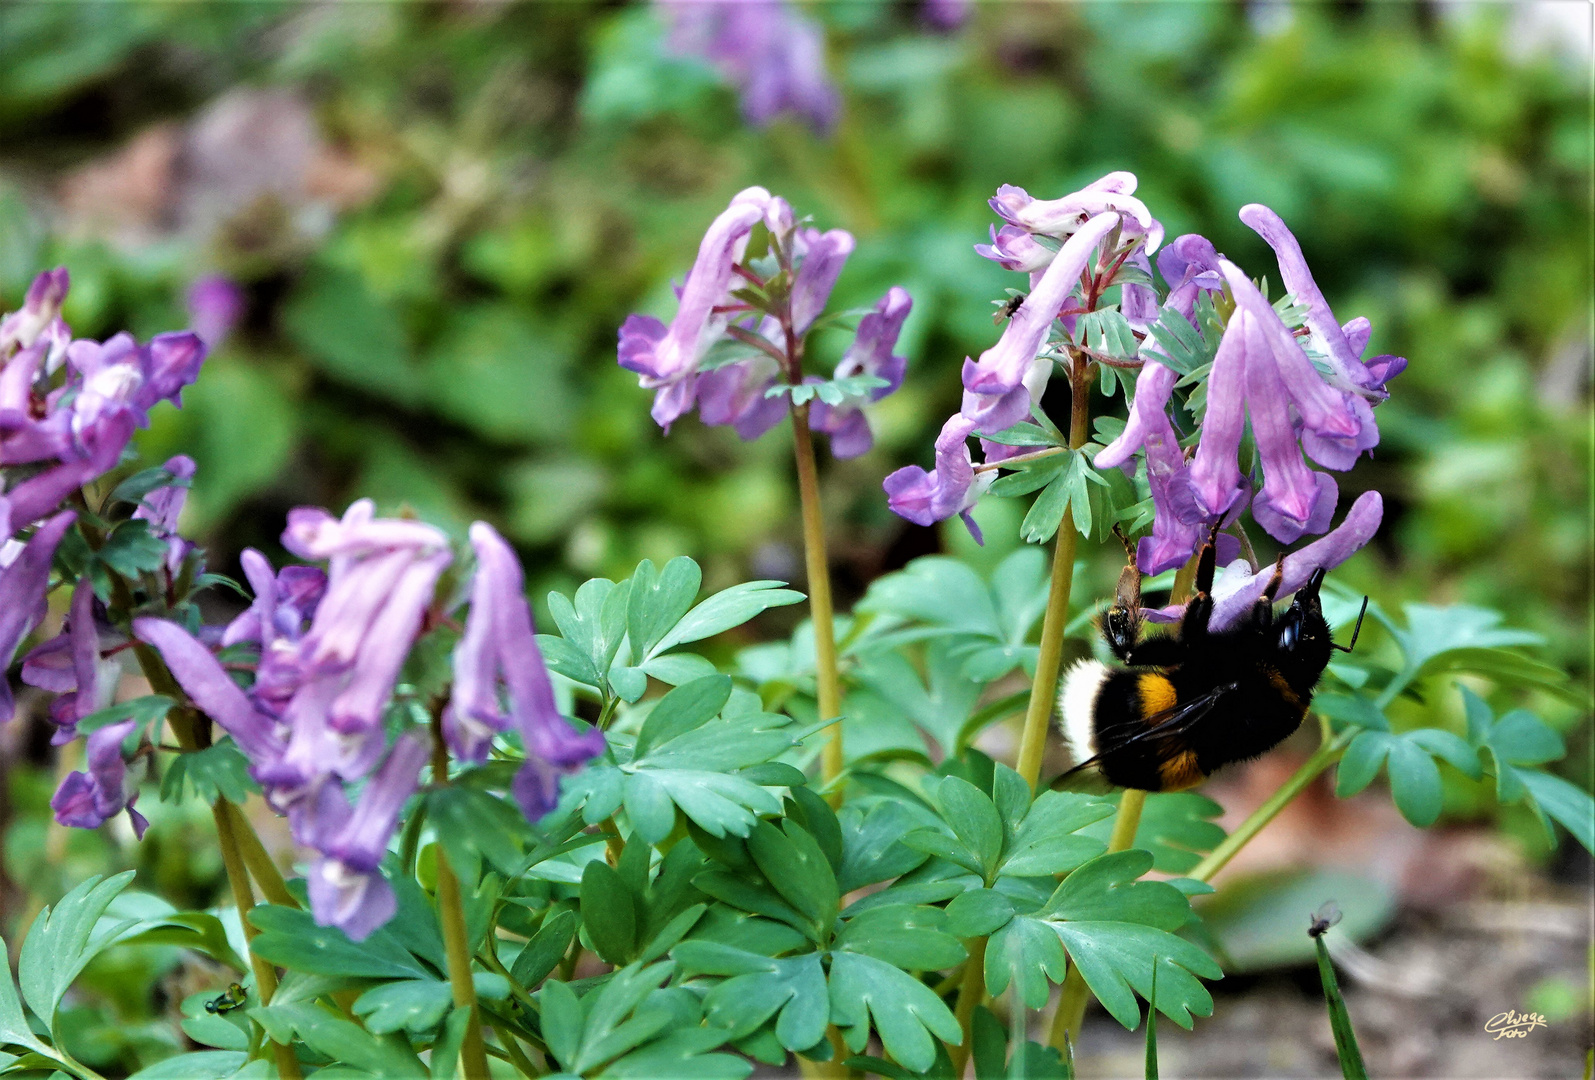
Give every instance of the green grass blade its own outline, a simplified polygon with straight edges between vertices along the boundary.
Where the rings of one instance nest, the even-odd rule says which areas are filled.
[[[1347,1010],[1322,935],[1314,935],[1319,970],[1328,1007],[1337,1053],[1345,1080],[1368,1080],[1367,1073]]]
[[[1156,1042],[1156,1022],[1157,1010],[1156,1006],[1157,956],[1153,956],[1153,977],[1148,1001],[1145,1060],[1145,1080],[1158,1080],[1158,1062]]]

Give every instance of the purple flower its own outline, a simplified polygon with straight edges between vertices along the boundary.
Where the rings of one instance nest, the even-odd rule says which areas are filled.
[[[1238,315],[1243,322],[1248,358],[1246,369],[1248,410],[1265,484],[1252,501],[1252,514],[1257,523],[1282,543],[1292,543],[1305,533],[1321,533],[1329,526],[1338,498],[1338,487],[1330,474],[1309,469],[1302,458],[1293,427],[1285,384],[1276,365],[1268,362],[1268,345],[1256,320],[1246,313]]]
[[[72,429],[79,436],[109,416],[124,412],[131,414],[138,427],[148,426],[148,410],[163,399],[179,405],[181,389],[196,379],[205,355],[205,346],[196,335],[188,332],[157,335],[148,346],[139,346],[131,335],[123,332],[101,344],[87,339],[75,341],[66,349],[67,362],[82,380],[72,407]]]
[[[1110,213],[1120,215],[1125,236],[1145,237],[1145,249],[1149,254],[1157,249],[1163,236],[1163,228],[1150,214],[1145,205],[1131,194],[1137,186],[1137,179],[1131,172],[1112,172],[1076,192],[1055,200],[1037,200],[1022,189],[1011,185],[1002,185],[990,202],[992,209],[1007,222],[1031,232],[1060,238],[1073,233],[1093,218]]]
[[[549,677],[536,641],[530,609],[525,598],[523,573],[511,547],[486,523],[476,522],[469,531],[478,562],[466,632],[455,651],[456,671],[470,674],[462,686],[458,679],[450,705],[449,736],[452,748],[463,760],[481,760],[492,732],[511,726],[519,733],[527,758],[514,779],[513,792],[529,820],[537,820],[554,808],[558,800],[558,779],[606,749],[603,733],[595,728],[577,732],[557,710]],[[507,718],[499,706],[497,682],[503,680],[508,707]]]
[[[185,455],[177,455],[167,460],[162,467],[179,482],[156,489],[148,494],[134,513],[133,518],[150,521],[154,534],[166,537],[168,542],[167,569],[169,574],[176,576],[193,545],[177,534],[177,522],[186,501],[189,483],[195,474],[196,466],[192,458]]]
[[[1239,213],[1240,219],[1262,237],[1276,253],[1282,280],[1287,291],[1308,307],[1306,322],[1314,341],[1327,357],[1342,389],[1367,391],[1376,397],[1384,397],[1383,380],[1397,374],[1405,365],[1405,360],[1392,372],[1386,364],[1376,373],[1361,362],[1360,355],[1366,344],[1366,334],[1362,335],[1362,341],[1354,348],[1347,332],[1335,319],[1327,302],[1314,280],[1298,242],[1279,216],[1269,208],[1260,204],[1247,204]]]
[[[967,20],[973,8],[974,0],[925,0],[920,9],[920,17],[926,24],[938,30],[949,31],[959,29]]]
[[[1158,270],[1170,288],[1163,306],[1174,307],[1188,320],[1192,318],[1199,291],[1218,292],[1222,290],[1224,282],[1219,266],[1219,257],[1211,242],[1197,234],[1184,234],[1159,250],[1157,258]]]
[[[1191,465],[1188,482],[1192,497],[1193,521],[1210,521],[1225,517],[1243,508],[1248,488],[1238,464],[1238,453],[1245,429],[1246,373],[1248,362],[1244,326],[1249,314],[1237,310],[1220,342],[1210,371],[1200,441]]]
[[[781,0],[738,0],[729,3],[710,0],[663,0],[657,6],[670,26],[668,48],[675,54],[701,57],[715,67],[741,94],[743,114],[750,124],[763,127],[784,112],[795,112],[822,134],[831,131],[840,108],[840,96],[830,81],[824,65],[824,37],[821,28]]]
[[[961,414],[973,421],[980,432],[994,434],[1029,416],[1031,396],[1023,384],[1045,343],[1048,332],[1089,263],[1097,246],[1121,221],[1117,213],[1103,213],[1080,226],[1063,246],[1019,309],[1010,318],[999,342],[983,354],[978,362],[966,358],[961,376],[965,390]]]
[[[253,763],[271,762],[280,757],[285,747],[273,718],[261,712],[204,645],[175,622],[152,617],[134,619],[133,628],[136,638],[155,647],[175,679],[195,705],[224,729]]]
[[[766,397],[766,391],[776,385],[781,370],[773,358],[761,353],[747,359],[730,363],[698,375],[696,392],[700,418],[708,426],[731,425],[744,441],[753,441],[778,424],[787,414],[787,399],[782,396]]]
[[[414,520],[374,518],[374,503],[369,499],[361,499],[351,504],[341,519],[318,507],[300,507],[289,511],[285,530],[281,538],[284,547],[300,558],[333,560],[334,567],[338,567],[340,557],[362,556],[394,549],[410,549],[424,553],[448,548],[447,536],[433,526]]]
[[[119,667],[115,662],[102,662],[102,629],[95,619],[95,598],[90,580],[85,576],[74,587],[66,625],[61,634],[31,650],[23,662],[22,677],[25,683],[60,694],[51,708],[52,719],[59,726],[51,742],[61,746],[76,737],[76,722],[110,704],[117,686]]]
[[[11,529],[20,528],[55,511],[70,494],[119,464],[121,454],[133,435],[133,418],[130,414],[120,413],[108,417],[84,433],[80,448],[69,451],[73,456],[22,481],[0,498],[8,505]]]
[[[796,251],[801,260],[796,271],[792,286],[791,315],[794,333],[800,337],[805,334],[824,308],[844,265],[855,247],[854,237],[844,230],[834,229],[822,234],[816,228],[798,230],[795,240]]]
[[[56,547],[76,516],[72,511],[64,511],[52,517],[37,529],[26,543],[0,556],[0,669],[8,667],[18,647],[45,614],[50,569]],[[8,721],[14,716],[14,701],[8,680],[0,678],[0,724]],[[10,517],[0,498],[0,520]]]
[[[878,401],[894,392],[901,386],[906,370],[906,359],[893,353],[903,325],[912,307],[912,299],[904,289],[894,286],[860,322],[854,340],[833,374],[836,379],[867,375],[882,379],[887,385],[876,388],[861,396],[851,396],[834,406],[818,400],[810,408],[810,428],[830,434],[832,454],[839,458],[856,457],[868,451],[873,443],[873,436],[862,407],[865,403]]]
[[[1006,224],[999,230],[994,226],[990,226],[991,245],[978,244],[973,247],[976,253],[1001,265],[1004,269],[1028,273],[1044,269],[1056,257],[1057,251],[1037,241],[1032,231],[1016,225]]]
[[[1144,574],[1156,574],[1187,562],[1206,532],[1199,524],[1183,521],[1176,507],[1189,498],[1188,470],[1175,431],[1166,410],[1178,374],[1158,363],[1147,361],[1137,378],[1133,408],[1123,434],[1097,454],[1094,463],[1099,469],[1125,465],[1137,450],[1145,450],[1148,483],[1154,500],[1155,513],[1153,534],[1138,541],[1137,564]]]
[[[996,478],[995,469],[980,475],[975,472],[966,439],[975,432],[975,422],[962,414],[952,416],[944,425],[936,441],[936,467],[928,473],[920,466],[906,466],[885,477],[883,486],[888,495],[889,509],[915,524],[927,526],[955,515],[960,515],[977,543],[983,542],[981,532],[970,513],[979,498]]]
[[[128,782],[126,766],[122,756],[122,741],[137,728],[137,721],[131,718],[93,731],[87,738],[86,749],[87,772],[73,772],[66,777],[50,801],[56,821],[63,826],[95,829],[124,809],[128,811],[136,835],[141,839],[148,822],[131,807],[137,795]]]
[[[190,287],[186,296],[187,309],[194,332],[211,351],[218,348],[242,316],[246,303],[243,291],[237,284],[225,277],[214,275],[197,279]]]
[[[1284,598],[1301,588],[1317,569],[1333,569],[1347,560],[1376,534],[1382,519],[1382,496],[1375,490],[1360,495],[1352,505],[1341,524],[1322,537],[1289,554],[1284,559],[1279,597]],[[1214,610],[1210,620],[1210,629],[1221,630],[1230,627],[1251,610],[1264,593],[1273,573],[1272,565],[1254,571],[1245,561],[1228,563],[1216,579],[1213,592]],[[1183,613],[1184,604],[1146,611],[1147,618],[1157,622],[1177,622]]]
[[[14,349],[31,347],[42,338],[50,336],[52,327],[58,323],[60,309],[70,287],[70,278],[66,267],[59,267],[36,276],[25,297],[23,307],[0,320],[0,359],[6,358]]]
[[[441,573],[452,562],[452,554],[446,549],[410,561],[376,616],[372,618],[349,675],[347,684],[332,704],[328,723],[341,734],[357,734],[380,728],[382,710],[392,691],[405,660],[418,635]]]
[[[324,834],[316,845],[320,852],[307,878],[312,913],[318,925],[339,927],[353,941],[362,941],[391,918],[397,909],[393,891],[379,869],[403,806],[417,787],[420,770],[429,752],[424,737],[412,730],[398,739],[381,768],[370,778],[351,812],[340,789],[331,787],[323,808]]]
[[[1257,362],[1267,363],[1270,355],[1291,406],[1297,411],[1303,427],[1302,446],[1313,459],[1326,467],[1342,471],[1351,468],[1362,453],[1378,444],[1379,435],[1369,402],[1359,393],[1335,388],[1325,381],[1277,313],[1245,274],[1235,264],[1221,258],[1219,264],[1239,308],[1247,312],[1260,332],[1257,340]]]
[[[784,200],[775,199],[764,188],[750,187],[733,198],[729,207],[714,220],[701,243],[697,259],[683,287],[677,313],[668,328],[654,318],[631,315],[620,329],[618,353],[620,366],[639,374],[642,387],[656,390],[653,418],[665,430],[693,404],[697,366],[711,345],[723,335],[730,313],[714,310],[730,304],[734,265],[741,259],[751,229]]]

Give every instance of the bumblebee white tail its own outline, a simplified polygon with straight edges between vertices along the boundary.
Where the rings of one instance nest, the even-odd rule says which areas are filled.
[[[1066,671],[1061,682],[1061,714],[1060,727],[1070,747],[1073,763],[1077,765],[1094,756],[1097,752],[1093,720],[1096,701],[1102,687],[1109,677],[1110,669],[1104,664],[1093,659],[1080,660]]]

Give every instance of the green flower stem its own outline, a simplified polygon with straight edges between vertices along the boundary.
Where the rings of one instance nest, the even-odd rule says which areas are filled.
[[[509,1061],[526,1077],[538,1077],[544,1075],[544,1070],[539,1070],[520,1048],[513,1035],[498,1025],[491,1025]]]
[[[292,908],[300,907],[299,903],[288,890],[282,874],[268,853],[253,826],[240,807],[223,797],[218,800],[218,808],[224,808],[231,818],[242,858],[251,876],[269,903]]]
[[[224,864],[247,943],[251,943],[258,933],[247,917],[255,904],[248,877],[233,828],[232,815],[223,808],[221,800],[213,809],[213,816]],[[257,994],[262,1005],[268,1005],[277,987],[276,972],[272,965],[257,954],[250,948],[249,957],[255,977]],[[296,1056],[291,1046],[272,1041],[272,1050],[281,1080],[299,1080],[302,1076]]]
[[[1200,881],[1208,881],[1318,776],[1340,759],[1358,729],[1350,728],[1322,743],[1316,752],[1263,804],[1259,807],[1200,863],[1189,876]]]
[[[477,1004],[471,970],[471,955],[459,882],[450,865],[443,844],[436,846],[436,897],[445,946],[448,972],[454,1006],[469,1009],[469,1018],[460,1054],[460,1065],[467,1080],[487,1080],[488,1072],[480,1011]],[[434,744],[432,766],[434,783],[444,783],[448,774],[448,750],[442,735],[440,712],[434,714],[433,724]]]
[[[1040,768],[1055,701],[1068,614],[1078,536],[1066,506],[1059,528],[1054,551],[1048,601],[1044,617],[1038,658],[1017,761],[1017,770],[1034,790],[1039,780]],[[1091,377],[1089,367],[1081,358],[1075,357],[1076,374],[1071,377],[1072,404],[1069,442],[1072,450],[1083,446],[1088,436]]]
[[[984,977],[984,959],[988,939],[982,936],[967,940],[965,944],[969,954],[964,971],[964,977],[956,1003],[954,1013],[963,1033],[962,1043],[948,1048],[953,1066],[952,1076],[963,1077],[972,1046],[972,1019],[975,1008],[983,999],[985,990]]]
[[[825,532],[812,436],[809,427],[809,404],[805,404],[791,409],[795,455],[801,503],[807,578],[815,643],[818,708],[820,720],[829,720],[841,716],[840,688]],[[834,724],[828,729],[821,759],[823,784],[828,787],[834,784],[843,771],[844,761],[841,724]],[[834,804],[839,803],[840,791],[831,789],[828,796]]]

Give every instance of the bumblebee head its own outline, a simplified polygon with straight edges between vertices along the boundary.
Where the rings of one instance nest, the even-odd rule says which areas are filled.
[[[1281,666],[1293,683],[1309,689],[1314,685],[1328,663],[1332,650],[1332,637],[1321,607],[1320,590],[1327,572],[1321,568],[1314,572],[1307,583],[1297,592],[1289,609],[1275,622],[1276,646]]]

